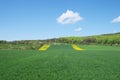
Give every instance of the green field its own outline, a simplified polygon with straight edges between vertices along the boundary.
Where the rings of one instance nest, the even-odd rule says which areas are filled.
[[[52,45],[49,49],[45,51],[33,50],[0,50],[0,80],[120,80],[120,47],[104,46],[82,46],[79,45],[80,47],[86,49],[82,51],[77,51],[73,49],[72,48],[70,45]]]

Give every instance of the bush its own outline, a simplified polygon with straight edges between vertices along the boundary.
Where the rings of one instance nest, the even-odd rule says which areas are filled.
[[[96,38],[87,38],[83,39],[81,43],[85,44],[96,43]]]

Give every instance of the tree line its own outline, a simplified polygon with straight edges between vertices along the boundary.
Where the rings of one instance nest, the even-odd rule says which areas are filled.
[[[119,47],[120,43],[120,34],[116,34],[112,35],[114,34],[110,35],[111,34],[107,35],[94,36],[80,37],[62,37],[58,39],[58,42],[65,43],[79,44],[92,45],[90,44],[99,45],[112,45],[110,46],[114,45],[118,45]]]
[[[71,37],[63,37],[50,39],[42,40],[26,40],[12,41],[0,40],[0,49],[37,49],[43,45],[43,44],[47,44],[60,43],[76,44],[87,45],[105,45],[116,46],[120,46],[120,33],[117,33],[113,34],[106,34],[97,36],[93,36],[79,37],[73,37],[75,36]]]

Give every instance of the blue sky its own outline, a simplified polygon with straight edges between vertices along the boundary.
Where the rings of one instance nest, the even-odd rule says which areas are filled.
[[[67,36],[83,36],[96,35],[110,33],[116,32],[120,32],[120,0],[0,0],[0,40],[21,40],[38,39],[42,39],[58,37]]]

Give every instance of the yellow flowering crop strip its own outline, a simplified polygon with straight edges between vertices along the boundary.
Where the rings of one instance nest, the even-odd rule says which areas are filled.
[[[42,51],[43,51],[47,50],[50,46],[50,44],[44,44],[43,46],[38,49]]]
[[[72,45],[73,49],[80,51],[85,49],[83,49],[78,47],[77,45],[73,44]]]

